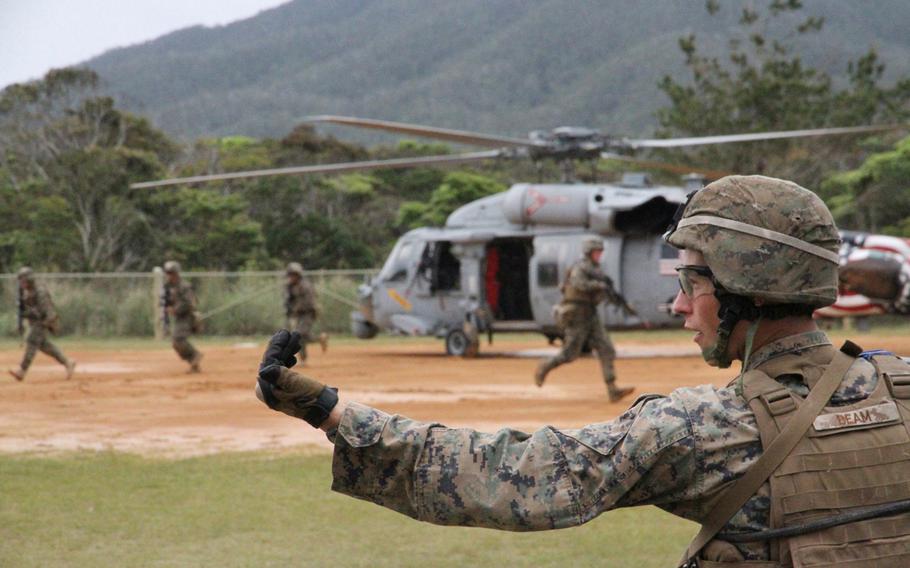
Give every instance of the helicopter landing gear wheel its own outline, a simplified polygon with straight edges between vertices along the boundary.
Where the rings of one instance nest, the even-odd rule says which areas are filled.
[[[453,356],[470,357],[476,357],[479,347],[479,342],[476,337],[472,339],[461,329],[453,329],[446,335],[445,342],[446,353]]]

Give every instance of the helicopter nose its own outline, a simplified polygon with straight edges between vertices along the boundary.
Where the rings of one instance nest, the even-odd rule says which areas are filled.
[[[351,323],[351,330],[354,335],[361,339],[369,339],[374,337],[378,334],[379,328],[374,321],[373,288],[370,283],[360,284],[358,288],[359,309],[350,313]]]
[[[373,291],[373,287],[370,283],[365,283],[358,286],[357,291],[358,300],[361,306],[370,306],[372,309]]]

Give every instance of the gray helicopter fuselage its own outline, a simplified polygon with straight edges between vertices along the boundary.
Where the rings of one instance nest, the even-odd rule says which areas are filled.
[[[433,335],[442,337],[470,322],[482,331],[537,331],[554,338],[562,334],[554,322],[552,307],[561,300],[560,286],[570,266],[582,257],[582,240],[594,236],[604,239],[601,267],[640,317],[626,315],[618,306],[601,305],[602,320],[611,328],[679,325],[667,308],[678,288],[674,269],[679,252],[663,242],[660,236],[678,205],[684,202],[686,191],[680,187],[638,185],[516,184],[507,191],[471,202],[451,213],[444,228],[419,228],[404,234],[396,244],[378,275],[360,289],[362,309],[352,314],[352,329],[357,337],[372,337],[380,330],[413,335]]]

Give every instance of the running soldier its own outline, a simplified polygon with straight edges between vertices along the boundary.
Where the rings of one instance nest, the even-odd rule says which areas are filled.
[[[67,380],[72,379],[76,363],[68,359],[48,337],[48,333],[55,334],[59,332],[59,319],[49,293],[46,288],[36,283],[32,269],[26,266],[21,268],[18,272],[18,326],[20,335],[24,330],[23,322],[28,321],[28,332],[25,339],[26,349],[19,368],[8,371],[18,381],[23,381],[38,350],[52,357],[65,367]]]
[[[491,434],[415,421],[353,402],[339,401],[337,391],[291,370],[296,337],[283,329],[272,338],[261,364],[256,394],[267,406],[324,429],[334,444],[333,489],[435,524],[476,526],[520,531],[553,529],[582,524],[611,509],[650,504],[703,525],[679,565],[691,568],[910,566],[910,365],[890,353],[862,350],[849,341],[837,350],[811,317],[814,310],[836,300],[839,237],[829,210],[815,194],[790,182],[761,176],[728,176],[692,194],[667,233],[667,242],[680,249],[679,291],[673,303],[709,365],[725,368],[741,360],[742,370],[725,388],[708,385],[679,388],[667,395],[643,395],[620,417],[575,430],[544,427],[531,435],[507,429]]]
[[[305,277],[302,265],[296,262],[292,262],[287,265],[286,272],[287,280],[285,294],[285,305],[288,329],[298,331],[301,336],[301,348],[299,360],[303,363],[307,358],[306,344],[319,342],[323,353],[327,350],[328,342],[328,335],[324,332],[319,334],[318,339],[313,337],[312,328],[318,315],[315,290],[309,280]]]
[[[179,262],[173,261],[167,261],[164,265],[166,280],[162,291],[161,302],[164,312],[164,320],[166,328],[172,338],[172,346],[179,356],[190,364],[190,373],[201,373],[200,363],[203,356],[188,340],[191,335],[198,332],[200,327],[200,321],[197,309],[197,300],[191,285],[181,279]]]
[[[605,300],[621,307],[629,313],[635,313],[621,295],[615,291],[612,280],[603,273],[599,265],[604,248],[602,240],[598,238],[589,238],[583,242],[583,258],[570,267],[562,286],[563,300],[554,310],[557,325],[563,330],[564,335],[562,348],[555,356],[540,363],[534,377],[536,386],[542,387],[548,373],[557,367],[577,359],[586,344],[597,353],[610,402],[615,402],[632,393],[635,389],[631,387],[617,387],[614,363],[616,355],[615,348],[600,319],[597,309],[598,305]]]

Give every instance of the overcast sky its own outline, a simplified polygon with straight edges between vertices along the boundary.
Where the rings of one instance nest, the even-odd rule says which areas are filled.
[[[143,42],[191,25],[221,25],[251,16],[262,10],[282,4],[289,0],[0,0],[0,88],[12,83],[38,78],[49,69],[82,62],[109,49]]]

